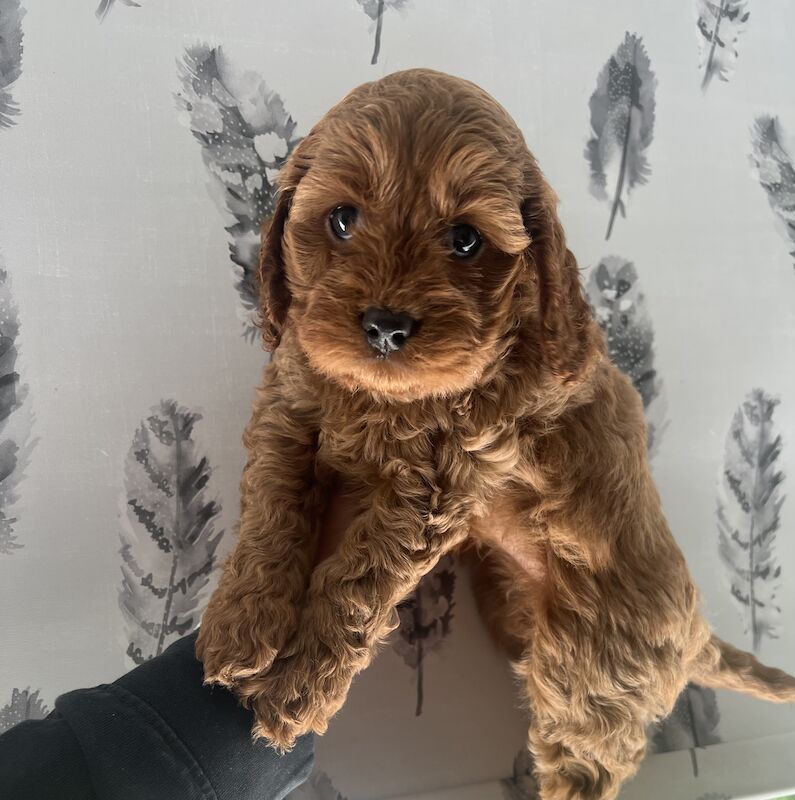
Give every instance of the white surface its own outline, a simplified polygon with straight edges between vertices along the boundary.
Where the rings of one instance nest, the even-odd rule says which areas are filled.
[[[686,751],[647,756],[637,776],[626,784],[620,796],[620,800],[694,800],[706,796],[709,800],[723,796],[736,800],[772,800],[792,794],[795,790],[795,734],[783,734],[750,741],[724,743],[698,749],[699,776],[695,777],[689,772],[690,756]],[[500,782],[486,782],[475,785],[460,786],[429,793],[396,796],[389,800],[505,800]]]

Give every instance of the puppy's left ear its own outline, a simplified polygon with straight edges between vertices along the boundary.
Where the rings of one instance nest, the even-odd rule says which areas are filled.
[[[273,214],[262,225],[258,275],[260,288],[261,319],[259,323],[265,349],[272,352],[279,343],[292,298],[285,269],[283,249],[284,230],[288,219],[293,196],[298,184],[310,167],[313,142],[318,135],[314,130],[299,144],[281,170],[278,181],[278,190]]]
[[[528,254],[537,282],[542,347],[547,367],[554,376],[565,383],[576,380],[596,350],[596,329],[592,310],[584,295],[576,259],[566,244],[565,234],[557,213],[557,197],[548,185],[542,180],[522,206],[522,214],[526,229],[531,239]]]

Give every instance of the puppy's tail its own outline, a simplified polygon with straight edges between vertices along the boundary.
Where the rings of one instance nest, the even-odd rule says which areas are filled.
[[[698,684],[713,688],[725,688],[774,702],[795,702],[795,678],[782,670],[763,665],[751,654],[736,648],[713,635],[710,639],[703,653],[705,660],[692,678]]]

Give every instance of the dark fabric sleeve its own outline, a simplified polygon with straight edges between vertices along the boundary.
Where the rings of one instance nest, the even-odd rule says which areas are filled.
[[[58,711],[54,711],[43,720],[26,720],[0,735],[0,799],[5,800],[93,800],[98,800],[93,790],[86,762],[77,740],[70,726]]]
[[[24,722],[0,737],[0,797],[4,800],[52,799],[102,800],[280,800],[307,777],[313,764],[313,738],[303,737],[291,753],[280,757],[262,741],[251,743],[252,714],[239,706],[235,698],[225,689],[202,687],[202,666],[194,657],[195,633],[174,643],[162,654],[110,684],[66,693],[55,700],[56,711],[45,720]]]

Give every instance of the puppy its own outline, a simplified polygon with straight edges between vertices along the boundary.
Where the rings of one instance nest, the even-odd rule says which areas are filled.
[[[795,701],[795,679],[718,640],[698,611],[697,591],[664,518],[648,465],[642,403],[629,380],[612,365],[581,288],[578,271],[556,212],[556,200],[513,120],[487,93],[466,81],[428,70],[410,70],[358,87],[333,108],[298,146],[281,172],[279,197],[261,248],[262,333],[272,351],[244,438],[249,457],[243,474],[240,536],[205,613],[197,645],[207,683],[227,685],[255,714],[254,734],[283,751],[309,730],[320,734],[343,703],[354,675],[368,665],[379,642],[397,625],[395,607],[444,554],[468,540],[483,550],[480,603],[495,634],[515,660],[534,715],[529,736],[544,800],[614,798],[643,755],[648,723],[667,715],[688,681],[735,689],[770,700]],[[313,568],[324,501],[333,483],[354,498],[359,512],[334,553]]]

